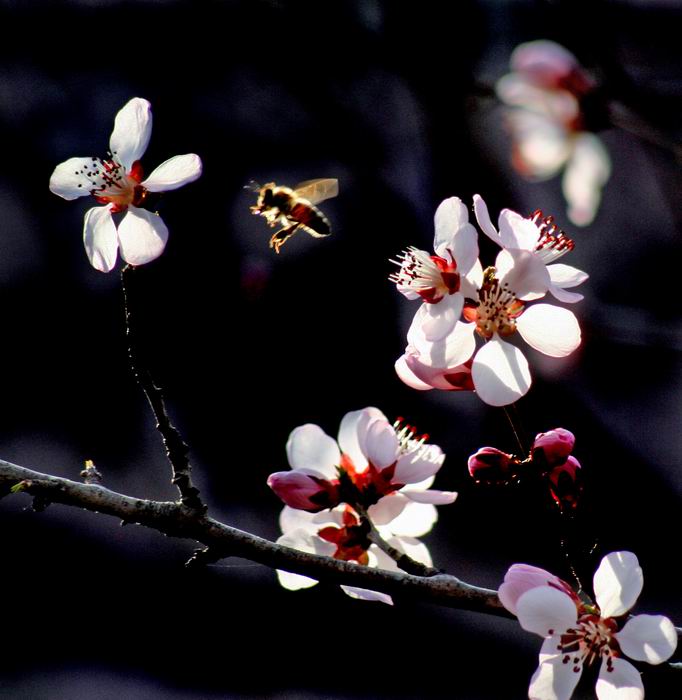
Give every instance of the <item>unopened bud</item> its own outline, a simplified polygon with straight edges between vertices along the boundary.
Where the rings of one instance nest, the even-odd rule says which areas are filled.
[[[556,466],[549,472],[548,477],[551,492],[552,496],[559,508],[563,511],[569,511],[576,508],[583,488],[581,472],[581,466],[576,458],[569,456],[564,464]]]
[[[469,457],[468,464],[469,473],[477,482],[494,483],[499,483],[506,482],[516,477],[516,470],[520,463],[518,459],[493,447],[483,447],[473,455]]]
[[[540,466],[549,468],[563,464],[572,452],[575,442],[575,436],[569,431],[561,427],[537,435],[533,444],[531,451],[532,460]]]
[[[330,481],[295,470],[291,471],[274,473],[268,477],[267,484],[284,503],[293,508],[313,512],[318,512],[324,509],[333,507],[339,504],[338,484]]]

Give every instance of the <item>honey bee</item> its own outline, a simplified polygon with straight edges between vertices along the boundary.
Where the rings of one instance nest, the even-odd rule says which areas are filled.
[[[338,179],[311,179],[301,183],[293,189],[285,186],[278,186],[274,183],[269,183],[261,187],[253,183],[252,188],[259,191],[257,203],[250,208],[252,213],[263,216],[270,227],[282,227],[272,235],[269,245],[278,253],[282,245],[298,231],[302,230],[317,239],[331,235],[331,225],[328,219],[315,205],[338,194]]]

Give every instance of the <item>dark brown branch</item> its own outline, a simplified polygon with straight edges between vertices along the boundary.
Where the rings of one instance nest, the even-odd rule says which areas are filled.
[[[156,427],[161,435],[167,457],[173,471],[172,483],[177,486],[183,504],[188,508],[206,513],[206,507],[201,500],[198,489],[193,485],[191,478],[191,468],[188,457],[189,448],[182,438],[179,432],[171,422],[167,413],[161,388],[155,384],[149,371],[140,361],[140,353],[136,351],[136,345],[126,283],[136,269],[126,265],[121,272],[121,279],[123,294],[129,359],[132,371],[138,383],[142,389],[150,405],[156,421]]]
[[[191,539],[202,543],[211,554],[203,553],[198,557],[207,560],[229,556],[238,556],[272,567],[311,577],[322,581],[359,587],[389,594],[397,600],[409,599],[502,616],[511,617],[501,604],[496,591],[469,585],[450,575],[440,574],[427,577],[372,568],[319,555],[311,554],[277,544],[221,523],[179,502],[161,502],[135,498],[114,492],[99,485],[89,485],[37,472],[0,460],[0,491],[7,486],[15,486],[14,490],[55,503],[78,507],[116,517],[127,523],[137,523],[171,536]]]

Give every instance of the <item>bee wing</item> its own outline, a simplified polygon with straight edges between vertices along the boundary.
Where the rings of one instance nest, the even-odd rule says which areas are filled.
[[[302,182],[297,185],[294,189],[297,195],[307,200],[312,204],[315,204],[338,195],[338,179],[324,178],[326,179],[315,179]]]
[[[315,238],[322,238],[326,237],[330,235],[330,233],[321,233],[303,224],[299,224],[297,230],[302,230],[311,236]]]

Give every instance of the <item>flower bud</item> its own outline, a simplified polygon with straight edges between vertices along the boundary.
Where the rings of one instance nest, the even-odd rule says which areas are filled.
[[[519,465],[519,461],[511,455],[492,447],[483,447],[473,455],[469,457],[468,464],[469,473],[477,482],[494,483],[505,482],[516,477],[516,470]]]
[[[321,478],[304,473],[299,470],[274,473],[268,477],[267,484],[284,503],[293,508],[313,512],[318,512],[325,509],[334,507],[339,504],[338,483],[331,482]]]
[[[565,463],[554,467],[549,473],[548,476],[551,494],[559,508],[563,511],[569,511],[576,508],[583,488],[581,473],[581,466],[576,458],[569,456]]]
[[[575,436],[569,431],[562,428],[557,428],[546,432],[538,434],[536,437],[531,450],[531,456],[533,461],[539,463],[538,466],[550,468],[564,463],[571,453],[575,443]]]

